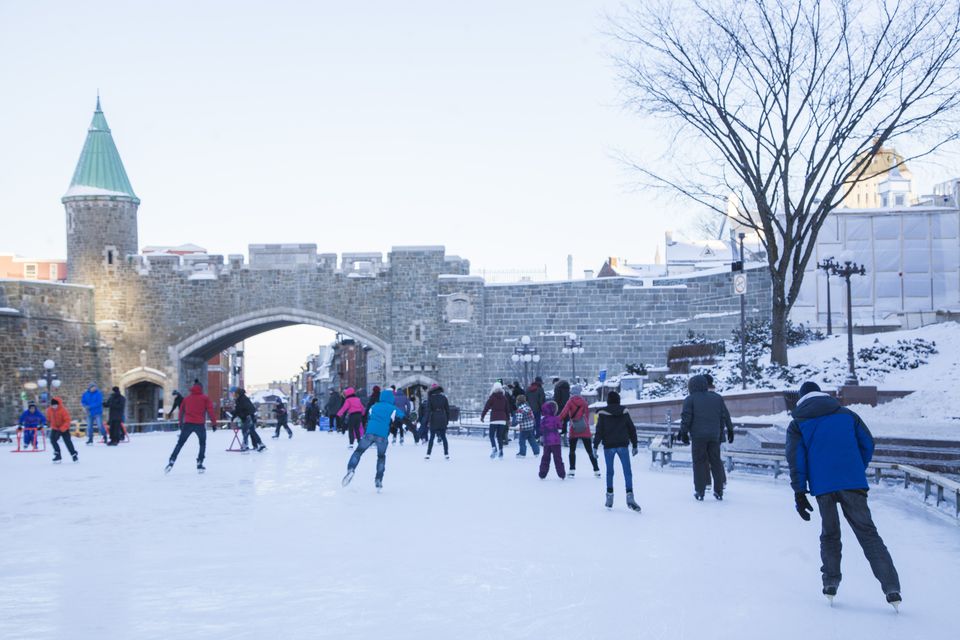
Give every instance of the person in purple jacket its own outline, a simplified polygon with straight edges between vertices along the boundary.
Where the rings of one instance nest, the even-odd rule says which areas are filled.
[[[542,407],[542,415],[540,425],[541,434],[543,439],[543,453],[540,464],[539,477],[545,479],[550,468],[550,458],[552,457],[558,475],[561,479],[565,479],[566,473],[561,454],[561,434],[562,423],[557,414],[557,404],[553,401],[548,401]]]

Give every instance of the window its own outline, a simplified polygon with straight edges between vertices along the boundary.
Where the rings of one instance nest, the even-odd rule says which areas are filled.
[[[901,194],[899,194],[895,196],[895,205],[900,206],[904,205],[904,196]]]
[[[113,265],[114,263],[114,255],[112,250],[108,250],[107,255],[107,261],[108,265]]]
[[[58,264],[51,264],[49,267],[49,279],[52,281],[58,281]]]
[[[24,265],[24,278],[29,279],[38,279],[38,267],[36,263],[28,263]]]

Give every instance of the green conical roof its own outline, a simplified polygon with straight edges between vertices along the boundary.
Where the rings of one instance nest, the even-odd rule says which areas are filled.
[[[139,203],[130,183],[101,107],[98,95],[96,107],[86,140],[67,193],[63,196],[63,202],[69,199],[90,196],[104,196],[125,197]]]

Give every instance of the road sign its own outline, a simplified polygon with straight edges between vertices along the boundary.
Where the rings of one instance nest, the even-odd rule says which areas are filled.
[[[599,375],[598,377],[600,382],[604,382],[606,379],[607,371],[607,369],[600,370]]]
[[[744,273],[736,273],[733,278],[733,282],[734,292],[735,295],[745,295],[747,291],[747,275]]]

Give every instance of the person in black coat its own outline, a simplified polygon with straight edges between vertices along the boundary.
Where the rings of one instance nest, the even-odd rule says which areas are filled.
[[[607,489],[605,506],[612,509],[614,497],[613,485],[615,457],[619,456],[625,477],[626,501],[629,508],[640,512],[640,506],[635,502],[632,483],[632,472],[628,447],[632,447],[632,455],[636,456],[638,452],[638,441],[636,428],[629,414],[620,404],[620,395],[613,390],[607,396],[607,405],[598,411],[593,446],[595,452],[603,443],[606,468],[606,479]]]
[[[720,455],[720,439],[722,430],[726,429],[728,442],[733,442],[733,433],[732,422],[722,397],[718,394],[709,390],[707,377],[703,375],[694,375],[688,382],[689,395],[684,400],[681,417],[680,439],[686,444],[692,443],[693,470],[696,500],[703,500],[708,479],[712,472],[714,495],[717,500],[722,500],[725,476]]]
[[[290,439],[294,435],[289,425],[289,419],[288,410],[282,402],[278,402],[275,407],[274,412],[276,420],[276,424],[275,433],[273,437],[275,439],[279,438],[281,428],[285,429]]]
[[[343,402],[341,395],[337,390],[331,389],[324,408],[324,411],[329,421],[329,428],[332,432],[333,430],[342,431],[338,420],[337,414],[341,407]]]
[[[445,457],[449,458],[449,447],[446,432],[450,417],[450,406],[441,386],[434,384],[429,391],[427,399],[421,409],[425,425],[429,432],[429,439],[426,459],[430,458],[435,438],[439,439],[443,445]]]
[[[110,395],[104,405],[108,410],[109,439],[108,446],[117,446],[124,437],[123,422],[125,415],[126,400],[120,392],[119,387],[114,386]]]
[[[180,406],[183,400],[183,397],[177,389],[172,392],[173,404],[170,411],[166,416],[168,420],[171,419]]]
[[[565,406],[570,399],[571,389],[570,383],[565,380],[560,380],[555,383],[554,388],[553,400],[558,406],[558,416],[561,414]],[[564,419],[561,432],[566,437],[568,420]]]
[[[305,428],[309,431],[315,431],[319,422],[320,416],[320,411],[318,399],[315,397],[312,398],[305,411]]]
[[[248,450],[248,439],[257,451],[264,451],[266,448],[256,431],[255,418],[256,420],[256,409],[252,402],[246,394],[244,388],[238,388],[234,390],[235,402],[235,406],[234,417],[239,419],[243,433],[243,439],[242,450]]]

